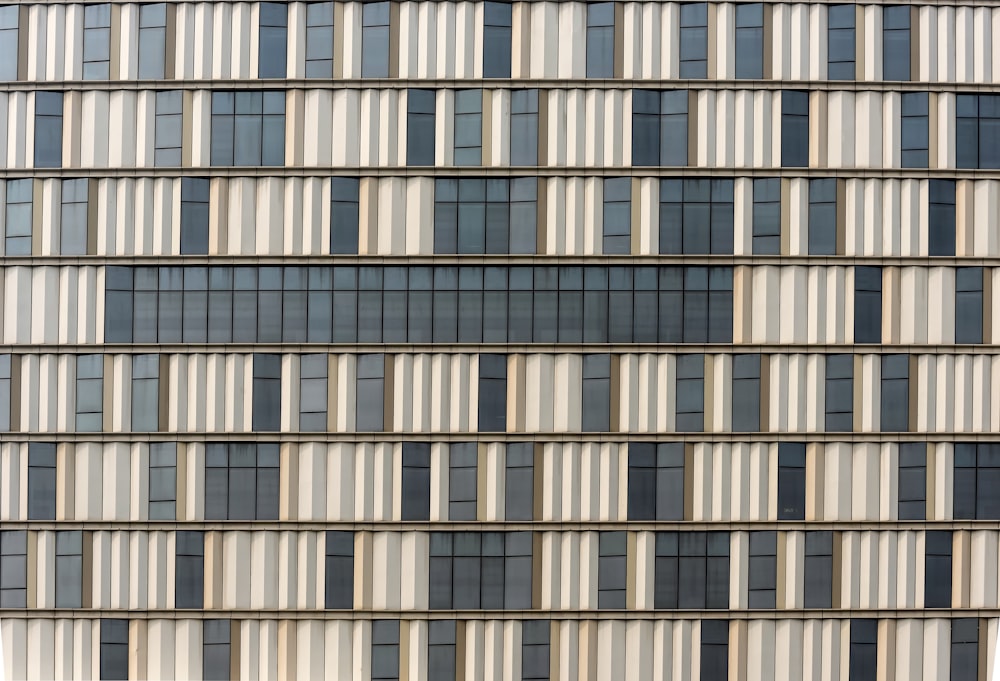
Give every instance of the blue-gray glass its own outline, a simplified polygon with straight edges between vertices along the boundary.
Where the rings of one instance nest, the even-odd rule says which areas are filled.
[[[482,90],[456,90],[454,105],[454,165],[482,165]]]
[[[798,443],[779,443],[778,454],[778,520],[802,520],[805,516],[805,486],[806,460],[805,445]]]
[[[632,164],[638,166],[655,166],[660,165],[660,138],[661,132],[660,109],[661,92],[657,90],[650,90],[634,89],[632,93],[632,104],[633,108],[632,123]]]
[[[82,75],[85,80],[95,79],[100,80],[107,80],[110,75],[110,42],[111,8],[110,4],[96,4],[84,6],[83,48],[82,53],[83,66]]]
[[[430,504],[430,447],[429,443],[403,442],[402,453],[401,513],[402,520],[428,520]]]
[[[956,269],[955,332],[955,343],[965,343],[978,344],[983,342],[983,294],[984,286],[983,269],[979,267],[960,267]]]
[[[511,123],[510,166],[532,166],[538,164],[538,105],[539,91],[535,89],[513,90],[511,96]]]
[[[957,681],[974,681],[979,678],[979,661],[980,655],[979,636],[980,620],[976,618],[957,618],[948,620],[951,628],[950,647],[950,679]]]
[[[154,134],[154,166],[181,166],[182,136],[182,91],[161,91],[156,93],[156,112]]]
[[[369,78],[385,78],[389,76],[389,43],[390,21],[390,2],[370,2],[363,4],[362,15],[362,77]]]
[[[101,619],[100,624],[100,658],[99,669],[100,679],[128,679],[129,664],[128,635],[129,621],[125,619]]]
[[[259,39],[258,78],[284,78],[286,74],[287,42],[287,7],[286,3],[260,2],[259,7],[260,24],[259,29]]]
[[[762,178],[753,180],[752,246],[752,254],[775,255],[780,254],[781,204],[781,180],[777,178]]]
[[[787,90],[782,92],[781,149],[781,166],[786,167],[807,167],[809,160],[809,93],[804,91],[795,91]]]
[[[833,533],[829,531],[806,531],[805,536],[805,551],[803,567],[804,578],[803,593],[803,605],[807,608],[832,608],[833,572]]]
[[[603,254],[629,254],[631,250],[631,178],[609,178],[604,181],[603,228]]]
[[[829,80],[855,80],[856,38],[856,5],[828,5],[828,43],[827,47],[828,55],[828,72],[827,76]]]
[[[18,60],[18,39],[19,9],[18,5],[8,5],[0,8],[0,81],[12,81],[17,80]]]
[[[878,634],[877,619],[850,619],[849,671],[849,680],[854,681],[876,681],[877,675],[877,646]]]
[[[523,681],[533,681],[548,680],[550,672],[550,641],[551,623],[547,620],[523,620],[521,624],[521,677]]]
[[[485,432],[502,432],[506,430],[506,418],[507,362],[506,355],[495,355],[483,354],[479,356],[478,429]]]
[[[950,608],[952,604],[952,532],[945,530],[925,531],[925,591],[924,606],[928,608]]]
[[[694,432],[702,431],[704,427],[703,417],[704,405],[704,356],[700,354],[686,354],[676,356],[676,420],[675,429],[679,432],[689,431]]]
[[[512,5],[508,2],[498,2],[486,1],[484,5],[483,62],[483,78],[511,78],[512,31]]]
[[[306,32],[305,77],[310,78],[329,78],[333,77],[334,41],[334,2],[313,2],[306,5]]]
[[[927,490],[926,465],[926,457],[927,447],[926,443],[913,442],[915,443],[900,443],[898,447],[898,474],[897,478],[898,502],[898,519],[903,520],[922,520],[926,518],[926,494]]]
[[[586,78],[614,78],[614,11],[615,3],[611,2],[587,4],[586,70]]]
[[[599,532],[598,585],[598,609],[624,609],[626,605],[627,564],[626,553],[626,532]]]
[[[62,198],[59,232],[60,240],[60,253],[67,255],[81,255],[87,253],[87,234],[89,179],[66,179],[61,182]]]
[[[911,8],[908,4],[898,6],[887,6],[883,8],[883,60],[882,73],[884,81],[907,81],[911,79],[911,63],[910,28]]]
[[[372,665],[371,674],[372,681],[381,680],[398,679],[399,671],[399,622],[395,620],[373,620],[371,627],[371,643],[372,647],[371,656]]]
[[[333,177],[331,183],[331,254],[358,254],[359,234],[359,216],[360,182],[359,178]]]
[[[210,180],[206,178],[196,178],[184,177],[181,183],[181,227],[180,250],[181,254],[208,254],[209,226],[209,206]]]
[[[222,681],[230,678],[230,644],[228,634],[231,626],[229,620],[203,620],[204,629],[203,650],[202,654],[203,678],[207,681]],[[218,623],[218,633],[213,636],[209,636],[209,625]]]
[[[760,3],[736,4],[736,19],[735,36],[736,40],[735,73],[736,78],[759,79],[763,77],[763,43],[764,21],[764,5]]]
[[[835,255],[837,251],[837,182],[836,178],[809,179],[809,204],[808,251],[810,255]]]
[[[606,354],[599,355],[584,355],[582,369],[582,429],[589,431],[608,431],[610,426],[610,356]]]
[[[408,89],[407,94],[408,105],[407,124],[407,165],[416,165],[433,166],[435,154],[435,90]]]
[[[508,443],[505,448],[505,519],[509,521],[520,520],[533,520],[534,443]]]
[[[731,422],[733,431],[761,431],[760,416],[760,403],[761,399],[760,386],[761,360],[759,354],[739,354],[732,357],[732,413]]]
[[[82,569],[83,539],[82,532],[78,530],[56,532],[55,579],[55,608],[82,608],[82,586],[83,574]]]
[[[884,432],[899,432],[908,431],[909,424],[909,356],[904,354],[883,355],[881,359],[881,414],[880,429]]]
[[[979,95],[978,150],[978,167],[985,169],[995,169],[1000,168],[1000,123],[1000,97],[993,95]]]
[[[357,360],[357,393],[356,405],[357,411],[356,428],[360,431],[383,431],[383,410],[384,356],[378,353],[370,355],[358,355]]]
[[[928,166],[929,131],[928,114],[928,93],[901,93],[901,167],[925,168]]]
[[[139,5],[138,67],[138,79],[162,80],[165,76],[166,42],[166,3]]]
[[[28,520],[54,520],[56,511],[56,477],[57,469],[55,444],[50,443],[29,443],[28,456]]]
[[[708,27],[707,3],[692,3],[680,5],[680,65],[679,74],[680,78],[707,78]]]
[[[34,93],[35,107],[35,116],[34,167],[60,167],[62,163],[62,127],[63,93],[59,92],[38,91]]]
[[[700,652],[702,662],[700,674],[700,681],[728,681],[729,677],[728,660],[729,622],[724,620],[702,620]]]
[[[132,394],[132,432],[149,432],[158,430],[159,426],[158,399],[159,389],[158,369],[159,355],[133,355]]]
[[[956,155],[956,168],[979,168],[979,103],[980,95],[957,94],[956,99],[956,131],[955,135]]]
[[[854,343],[881,343],[882,327],[882,274],[881,267],[868,267],[858,266],[854,268],[855,277],[854,324]]]
[[[777,561],[777,533],[773,531],[753,531],[749,533],[748,594],[748,608],[774,609],[776,605]]]
[[[847,432],[853,430],[853,355],[847,354],[831,354],[826,356],[825,400],[826,422],[825,430],[830,431]]]
[[[932,180],[928,181],[929,196],[928,225],[928,254],[932,256],[954,256],[956,251],[956,209],[955,192],[956,184],[954,180]]]

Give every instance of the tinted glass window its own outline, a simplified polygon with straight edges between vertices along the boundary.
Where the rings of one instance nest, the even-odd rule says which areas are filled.
[[[269,354],[255,354],[253,358],[253,431],[280,431],[281,405],[281,356]]]
[[[603,211],[603,254],[630,254],[631,247],[631,178],[609,178],[604,180]]]
[[[850,681],[876,681],[877,675],[877,653],[878,631],[877,620],[871,619],[851,619],[850,624],[849,674]]]
[[[383,431],[383,419],[384,354],[370,354],[357,356],[357,411],[356,428],[360,431]]]
[[[928,181],[929,206],[928,219],[928,253],[932,256],[954,256],[956,247],[956,203],[955,196],[956,184],[954,180],[939,180],[933,179]]]
[[[205,518],[211,520],[273,520],[278,518],[279,504],[280,457],[278,443],[209,443],[206,447],[205,496]]]
[[[763,51],[764,17],[765,6],[760,3],[736,4],[736,19],[735,37],[736,41],[735,72],[736,78],[747,78],[758,79],[763,78]]]
[[[899,443],[898,448],[898,478],[897,482],[898,496],[898,519],[903,520],[922,520],[926,518],[926,494],[927,490],[926,461],[927,445],[923,443]]]
[[[829,5],[828,10],[828,43],[827,47],[828,59],[828,80],[851,80],[855,79],[856,34],[855,30],[856,20],[856,5]]]
[[[228,620],[207,619],[202,621],[203,631],[203,649],[202,653],[203,675],[204,680],[226,680],[231,678],[230,671],[230,647],[232,623]]]
[[[973,343],[977,344],[983,342],[983,310],[984,270],[979,267],[959,267],[955,269],[956,279],[955,324],[955,343]]]
[[[76,530],[71,531],[57,531],[55,545],[55,608],[82,608],[83,554],[83,532]]]
[[[407,165],[434,166],[435,159],[435,90],[408,89],[407,94],[408,107],[407,120]]]
[[[113,680],[122,679],[127,679],[129,675],[129,621],[124,619],[101,619],[100,624],[100,678]]]
[[[838,181],[833,178],[809,179],[809,210],[808,249],[810,255],[837,255],[837,205]]]
[[[328,378],[328,368],[329,356],[325,354],[313,354],[300,356],[299,431],[312,431],[323,432],[327,430]]]
[[[784,90],[782,94],[781,105],[782,109],[781,124],[781,166],[786,167],[806,167],[809,163],[809,92]]]
[[[952,604],[952,549],[953,543],[951,530],[925,531],[925,575],[924,606],[928,608],[950,608]]]
[[[210,180],[206,178],[183,177],[181,181],[181,236],[180,250],[181,254],[208,254],[209,239]]]
[[[854,314],[854,342],[859,343],[880,343],[882,339],[882,272],[881,267],[854,267],[855,287]]]
[[[56,516],[56,477],[57,473],[56,452],[56,447],[54,443],[31,442],[28,448],[28,520],[54,520]]]
[[[622,609],[626,608],[627,562],[627,533],[623,531],[616,532],[599,532],[598,584],[598,607],[602,609]]]
[[[854,356],[849,354],[831,354],[826,356],[825,401],[825,427],[826,431],[843,432],[849,432],[853,430],[853,390]]]
[[[362,4],[362,77],[377,78],[384,78],[389,77],[389,62],[390,2],[369,2]]]
[[[979,678],[978,673],[979,649],[979,628],[980,620],[976,618],[957,618],[951,620],[950,677],[951,681],[975,681]]]
[[[708,32],[708,11],[706,3],[691,3],[680,5],[680,78],[707,78]]]
[[[732,357],[732,408],[731,427],[734,432],[743,431],[761,431],[760,414],[761,393],[760,384],[761,362],[760,354],[739,354]]]
[[[521,623],[521,677],[523,681],[547,681],[550,677],[550,635],[551,623],[546,620],[526,620]]]
[[[326,544],[325,567],[325,609],[349,609],[353,607],[354,578],[354,533],[349,531],[336,531],[330,530],[325,533]]]
[[[176,443],[149,443],[149,469],[148,490],[149,520],[176,520],[176,488],[177,484],[176,465]]]
[[[51,92],[39,91],[34,93],[35,107],[35,115],[34,166],[39,168],[46,167],[60,167],[62,163],[62,128],[63,96],[62,92]]]
[[[281,91],[246,91],[234,92],[214,91],[212,97],[211,166],[279,166],[284,164],[285,128],[285,93]]]
[[[510,160],[510,166],[532,166],[538,164],[538,123],[539,89],[520,89],[511,91]]]
[[[25,608],[27,604],[26,600],[27,588],[27,532],[23,530],[9,530],[0,532],[0,607],[7,608]]]
[[[287,7],[286,3],[260,2],[259,7],[260,26],[259,31],[259,43],[258,78],[284,78],[286,74],[287,42]]]
[[[182,141],[183,99],[181,91],[158,91],[156,95],[155,105],[154,160],[154,166],[182,166]]]
[[[452,620],[430,620],[428,624],[428,655],[427,660],[428,678],[446,681],[453,681],[456,677],[456,622]]]
[[[454,90],[454,165],[483,165],[482,154],[482,105],[483,99],[482,89]]]
[[[505,446],[505,519],[509,521],[532,520],[534,516],[534,474],[535,448],[533,443],[527,442],[511,442]]]
[[[34,180],[27,178],[6,181],[6,193],[4,253],[9,256],[32,255],[32,240]]]
[[[688,126],[687,122],[688,102],[688,92],[683,90],[672,90],[664,91],[635,89],[633,93],[632,146],[632,164],[638,166],[650,166],[665,165],[684,166],[688,165]]]
[[[805,536],[805,551],[803,572],[804,576],[804,608],[832,608],[833,580],[833,531],[806,531]]]
[[[507,355],[497,355],[481,354],[479,358],[478,415],[478,431],[483,432],[495,431],[501,432],[506,430],[507,399]]]
[[[803,520],[805,516],[806,451],[804,443],[783,443],[778,444],[778,520]]]
[[[910,30],[910,21],[911,15],[910,6],[887,6],[883,8],[883,80],[890,81],[908,81],[911,77],[910,71],[911,61]]]
[[[631,442],[628,446],[628,519],[633,520],[684,520],[684,469],[685,459],[683,442],[659,443]]]
[[[78,355],[76,365],[76,430],[83,432],[98,432],[103,430],[103,383],[104,355]]]
[[[138,74],[139,79],[163,79],[165,75],[166,47],[167,15],[167,7],[165,3],[139,5]],[[172,163],[167,165],[181,165]]]
[[[729,607],[729,561],[730,537],[728,532],[657,532],[655,542],[655,560],[654,609],[724,609]]]
[[[777,563],[777,533],[773,531],[751,531],[749,535],[748,592],[748,607],[752,609],[757,608],[764,608],[768,609],[776,607]]]
[[[154,431],[159,430],[159,373],[160,355],[132,355],[132,428],[133,432]]]
[[[781,180],[777,178],[761,178],[753,180],[752,237],[752,254],[777,255],[781,253]]]
[[[660,254],[732,254],[734,235],[734,182],[730,179],[689,178],[685,179],[664,179],[660,181],[659,246]]]
[[[430,443],[404,442],[402,448],[401,520],[428,520],[430,504]]]
[[[18,37],[19,9],[17,5],[0,6],[0,80],[7,81],[17,80],[18,60]]]
[[[881,431],[907,431],[909,426],[909,355],[901,354],[894,355],[883,355],[881,359]]]
[[[928,99],[928,93],[901,93],[901,167],[924,168],[928,167],[929,130]]]
[[[700,681],[729,681],[729,654],[728,650],[729,634],[729,622],[725,620],[703,620],[701,624],[701,647],[700,651],[702,663]]]
[[[704,355],[698,354],[686,354],[676,356],[676,418],[675,429],[679,432],[689,431],[697,432],[704,431]]]
[[[498,2],[486,1],[484,5],[483,64],[483,78],[507,78],[511,77],[512,31],[512,4],[505,2]]]
[[[111,21],[111,4],[106,4],[84,5],[83,58],[83,79],[88,80],[108,80],[110,76],[110,43]]]
[[[306,38],[305,77],[310,78],[329,78],[333,76],[334,51],[334,2],[314,2],[306,4]]]
[[[588,78],[614,78],[615,7],[615,3],[609,2],[587,3],[587,39],[586,74]]]

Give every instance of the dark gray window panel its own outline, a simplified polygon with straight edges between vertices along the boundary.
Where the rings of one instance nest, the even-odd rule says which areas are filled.
[[[259,41],[258,78],[284,78],[286,74],[287,46],[287,7],[286,3],[263,2],[259,4]]]
[[[519,89],[511,91],[510,158],[510,166],[531,166],[538,165],[538,131],[539,89]]]
[[[834,178],[816,178],[808,180],[809,184],[808,251],[810,255],[837,255],[837,207],[838,181]]]
[[[877,681],[877,660],[878,622],[874,619],[850,619],[849,676],[850,681]]]
[[[510,521],[529,521],[533,519],[534,505],[534,443],[528,442],[512,442],[505,445],[505,520]]]
[[[680,5],[680,64],[679,77],[683,79],[700,79],[707,78],[708,34],[708,12],[707,3],[689,3]]]
[[[927,168],[929,160],[929,95],[925,92],[901,93],[901,166],[905,168]]]
[[[10,530],[0,532],[0,608],[25,608],[27,604],[26,596],[27,592],[27,532],[23,530]]]
[[[118,680],[129,678],[129,621],[125,619],[100,619],[100,679]]]
[[[598,609],[623,609],[627,608],[626,595],[628,577],[627,572],[627,533],[623,531],[599,532],[598,581]]]
[[[952,608],[952,532],[948,530],[933,531],[929,530],[925,532],[925,577],[924,608]]]
[[[443,681],[454,681],[456,677],[456,622],[452,620],[430,620],[428,624],[428,656],[427,660],[428,678]]]
[[[211,138],[211,166],[284,166],[285,128],[285,91],[258,91],[233,92],[217,91],[212,93]]]
[[[18,61],[18,37],[19,9],[17,5],[0,6],[0,81],[17,81]]]
[[[629,442],[628,448],[628,520],[684,520],[684,444],[679,442],[663,443]]]
[[[911,77],[910,69],[911,63],[911,47],[910,43],[911,13],[909,4],[899,6],[884,6],[882,20],[883,34],[883,52],[882,79],[886,81],[909,81]]]
[[[884,432],[891,431],[907,431],[909,427],[909,355],[903,354],[881,355],[881,413],[880,430]]]
[[[898,500],[898,520],[926,520],[926,493],[927,489],[926,466],[926,457],[927,447],[926,443],[914,442],[910,443],[898,443],[898,476],[897,480]]]
[[[279,504],[280,455],[278,443],[208,443],[205,448],[206,453],[205,488],[205,518],[209,520],[278,520]]]
[[[982,267],[956,267],[955,334],[955,343],[962,343],[979,344],[983,342],[983,301],[984,275]]]
[[[390,74],[389,54],[390,50],[390,2],[368,2],[363,4],[362,15],[362,78],[387,78]]]
[[[805,550],[803,571],[804,577],[803,603],[805,608],[832,608],[833,584],[833,531],[806,531],[805,536]]]
[[[511,78],[512,30],[512,4],[508,2],[500,2],[486,1],[484,5],[483,64],[483,78]]]
[[[748,561],[748,607],[752,609],[772,609],[776,607],[777,563],[777,532],[773,531],[753,531],[749,533]]]
[[[970,519],[993,520],[1000,519],[1000,495],[995,493],[1000,486],[1000,445],[984,443],[955,443],[954,448],[954,497],[953,518],[958,519]]]
[[[407,92],[408,109],[407,114],[407,156],[406,165],[411,166],[433,166],[435,162],[435,90],[410,88]]]
[[[399,653],[399,620],[373,620],[371,626],[371,681],[398,681],[400,664]]]
[[[735,63],[735,76],[739,79],[762,79],[764,74],[764,5],[760,3],[736,4],[735,29],[736,48]]]
[[[299,431],[323,432],[327,431],[328,387],[328,368],[329,356],[325,354],[301,355],[300,362]]]
[[[701,637],[700,648],[701,664],[700,681],[729,681],[729,653],[728,649],[729,635],[729,622],[725,620],[702,620],[701,625]]]
[[[6,196],[4,253],[9,256],[26,255],[31,255],[32,249],[32,223],[34,180],[27,178],[6,180]]]
[[[183,177],[181,181],[181,221],[180,250],[181,254],[208,254],[209,240],[210,178]]]
[[[177,484],[176,463],[176,443],[149,443],[149,471],[148,488],[149,520],[176,520],[176,488]]]
[[[828,6],[828,15],[827,19],[828,33],[827,47],[828,55],[828,80],[855,80],[856,40],[856,5],[850,4]]]
[[[222,681],[230,679],[231,639],[232,624],[230,620],[220,619],[204,619],[203,624],[203,650],[202,654],[203,668],[203,678],[207,681]]]
[[[138,79],[161,80],[165,78],[167,15],[166,3],[139,4],[138,69]],[[180,165],[180,162],[163,165]]]
[[[357,378],[356,399],[356,430],[361,431],[384,431],[384,378],[385,360],[382,354],[357,355],[356,374]]]
[[[531,607],[532,532],[432,532],[430,540],[429,609],[525,609]]]
[[[805,91],[783,90],[781,97],[781,166],[786,167],[807,167],[809,163],[809,93]]]
[[[603,254],[629,254],[631,250],[631,191],[632,179],[628,177],[605,179],[603,183]]]
[[[306,78],[333,78],[334,52],[334,2],[312,2],[306,4],[306,23],[305,74]]]
[[[281,356],[274,354],[255,353],[253,357],[253,386],[252,423],[254,431],[280,431],[281,407]]]
[[[882,267],[855,266],[854,271],[855,284],[854,289],[854,343],[880,343],[882,339]]]
[[[182,165],[183,98],[182,91],[157,91],[155,97],[154,158],[154,165],[158,167],[177,167]]]
[[[84,23],[82,56],[83,62],[82,76],[84,80],[108,80],[110,76],[110,43],[111,21],[111,4],[91,4],[84,6]]]
[[[331,181],[331,254],[357,254],[359,250],[360,182],[359,178],[333,177]]]
[[[10,354],[0,354],[0,432],[6,432],[11,430],[11,407],[12,397],[11,393],[12,379],[12,360]]]
[[[454,90],[454,165],[459,166],[482,166],[482,105],[483,99],[482,90],[478,89]]]
[[[478,431],[483,432],[506,432],[507,396],[507,356],[499,354],[479,354],[478,415]]]
[[[477,517],[478,457],[478,444],[474,442],[454,442],[448,446],[449,479],[448,489],[449,501],[448,521],[475,521]]]
[[[611,395],[611,357],[610,354],[582,355],[582,409],[581,426],[585,431],[600,432],[610,431]]]
[[[956,168],[972,168],[995,169],[1000,167],[1000,95],[956,95]]]
[[[78,530],[56,532],[55,579],[55,594],[54,603],[56,608],[82,608],[83,554],[83,532]]]
[[[429,520],[430,504],[430,444],[422,442],[403,442],[402,447],[401,519],[405,521],[412,520]]]
[[[636,166],[688,166],[688,92],[684,90],[652,90],[634,89],[633,94],[632,148],[632,163]]]
[[[34,130],[35,134],[34,145],[34,166],[38,168],[51,167],[56,168],[62,166],[62,142],[63,92],[38,91],[34,93],[35,113]]]
[[[133,432],[150,432],[159,430],[159,367],[160,359],[159,355],[132,355],[132,406],[131,415],[132,423],[131,428]]]
[[[352,609],[354,600],[354,533],[350,531],[331,531],[326,531],[325,576],[325,609]]]
[[[804,443],[791,443],[783,442],[778,444],[778,520],[805,520],[806,447]]]
[[[950,671],[950,681],[978,681],[979,639],[980,620],[976,618],[957,618],[951,620]]]
[[[676,356],[676,415],[675,430],[679,432],[700,432],[704,430],[704,354],[684,354]]]
[[[761,431],[760,414],[761,390],[761,358],[759,354],[737,354],[732,357],[732,410],[731,427],[734,432],[747,431],[745,432]]]
[[[435,212],[434,245],[435,253],[483,254],[532,253],[536,252],[537,194],[537,180],[533,178],[464,178],[440,178],[435,181]]]
[[[685,179],[664,179],[660,181],[659,230],[659,253],[664,254],[732,254],[734,237],[734,182],[730,179],[689,178]]]
[[[954,180],[940,180],[932,179],[928,181],[929,204],[928,227],[928,253],[932,256],[954,256],[956,249],[956,184]]]
[[[615,3],[611,2],[587,3],[586,69],[586,78],[614,78],[615,26]]]
[[[825,375],[825,430],[831,432],[851,432],[853,428],[853,388],[854,356],[850,354],[831,354],[826,356]]]
[[[105,342],[131,342],[133,337],[133,313],[134,309],[133,298],[134,281],[132,268],[125,267],[107,266],[105,270]],[[155,322],[152,329],[155,331]]]
[[[526,620],[522,622],[521,641],[521,677],[523,681],[548,681],[550,677],[550,648],[551,626],[549,620]]]
[[[90,180],[83,178],[61,180],[61,210],[59,230],[60,242],[60,253],[64,255],[83,255],[87,254],[88,238],[88,205]]]
[[[729,607],[729,553],[730,539],[729,532],[684,531],[680,532],[657,532],[655,540],[654,589],[654,609],[725,609]]]
[[[76,430],[82,432],[100,432],[103,428],[103,378],[104,356],[100,354],[78,355],[76,363],[76,396],[75,419]]]
[[[30,442],[28,449],[28,520],[54,520],[56,516],[56,493],[57,459],[56,445],[52,443]]]
[[[781,178],[760,178],[753,180],[752,245],[752,254],[757,255],[778,255],[781,251]]]

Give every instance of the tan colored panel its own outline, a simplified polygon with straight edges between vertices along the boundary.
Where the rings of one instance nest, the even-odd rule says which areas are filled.
[[[29,41],[31,38],[29,24],[29,8],[26,4],[19,7],[18,22],[18,56],[17,79],[20,81],[27,80],[28,52]]]
[[[715,387],[716,359],[716,355],[704,354],[703,359],[703,429],[706,433],[714,430],[713,426],[716,414],[714,387]]]
[[[37,607],[38,572],[37,559],[37,544],[38,534],[35,532],[27,532],[27,547],[26,566],[27,570],[26,597],[26,606],[30,609]]]
[[[619,79],[624,77],[624,2],[616,2],[614,6],[614,45],[613,70],[614,78]]]
[[[399,657],[400,661],[399,668],[398,681],[410,681],[410,667],[409,663],[411,651],[410,650],[410,621],[402,619],[399,623]]]
[[[864,49],[866,44],[865,33],[865,27],[864,6],[860,4],[856,6],[855,29],[856,52],[855,59],[855,77],[858,79],[862,78],[865,71],[866,61],[866,57]]]
[[[82,569],[81,608],[93,608],[93,599],[92,595],[93,587],[93,533],[85,530],[82,534]]]
[[[806,445],[806,499],[805,520],[822,520],[824,516],[825,452],[823,443],[812,442]]]
[[[531,609],[537,609],[541,608],[542,598],[542,555],[543,551],[542,542],[542,532],[533,532],[532,539],[532,596]]]
[[[863,389],[863,357],[859,354],[855,354],[853,364],[852,389],[853,387],[853,403],[852,407],[853,415],[853,431],[857,432],[861,430],[863,422],[863,417],[867,402],[865,396]]]
[[[533,508],[532,519],[541,521],[544,517],[544,494],[545,490],[544,471],[544,444],[535,442],[533,449]]]
[[[334,5],[334,26],[333,49],[333,77],[337,79],[343,78],[344,44],[344,2],[336,2]]]
[[[354,609],[368,609],[372,608],[373,594],[373,540],[372,533],[368,531],[360,531],[355,534],[355,568],[354,591]]]
[[[129,627],[129,679],[145,680],[147,676],[148,629],[146,620],[129,620]]]
[[[286,95],[286,130],[292,133],[286,137],[286,165],[301,166],[304,162],[305,91],[300,89],[288,91]]]
[[[896,620],[888,619],[883,619],[878,621],[877,630],[877,678],[889,680],[896,678],[896,668],[895,659],[896,655],[897,625]]]
[[[390,3],[390,25],[389,48],[389,78],[397,78],[399,74],[399,35],[400,31],[399,4],[397,1]]]
[[[938,167],[938,93],[934,92],[930,92],[928,96],[929,115],[928,120],[928,130],[929,134],[928,145],[928,164],[929,168],[934,168]]]
[[[832,603],[836,608],[842,603],[843,567],[843,533],[839,531],[834,531],[832,539]]]
[[[177,5],[174,3],[167,3],[166,8],[165,52],[164,59],[164,76],[165,80],[171,80],[175,78],[175,70],[176,40],[176,9]]]
[[[492,122],[493,108],[492,103],[494,90],[482,89],[481,120],[482,127],[481,134],[481,166],[492,165]]]
[[[748,663],[748,620],[737,620],[731,623],[728,651],[729,655],[729,668],[735,671],[735,681],[747,681]],[[754,651],[758,654],[767,654],[768,651]]]
[[[708,35],[707,46],[707,78],[714,79],[718,77],[718,58],[717,53],[718,49],[717,40],[718,23],[717,12],[718,5],[715,3],[708,3],[707,8],[707,31]]]
[[[466,621],[459,620],[455,622],[456,636],[456,681],[466,681],[465,671],[467,654],[466,647]]]
[[[688,166],[697,166],[698,140],[698,105],[697,92],[693,90],[689,90],[688,95],[688,112],[687,116],[688,132]],[[710,16],[710,26],[713,20]],[[712,68],[710,59],[710,69]]]
[[[193,145],[193,90],[184,90],[182,97],[182,166],[187,167],[192,167]]]
[[[908,431],[913,432],[917,429],[918,419],[919,379],[919,371],[918,356],[910,353],[908,365]]]
[[[240,620],[234,619],[230,621],[231,628],[230,633],[230,677],[231,681],[238,681],[242,678],[241,671],[241,649]],[[279,669],[280,667],[280,651],[281,633],[280,624],[284,624],[294,626],[295,621],[286,621],[279,624]],[[294,649],[291,657],[292,673],[284,678],[295,678],[294,669]]]
[[[627,532],[626,575],[626,608],[631,609],[636,609],[637,592],[636,573],[637,539],[637,532]]]
[[[10,431],[16,432],[21,430],[21,355],[11,355],[10,409]]]
[[[223,564],[223,533],[219,531],[207,531],[204,536],[204,567],[205,571],[204,578],[204,609],[214,609],[222,607],[223,601],[223,581],[224,577]]]
[[[538,113],[537,117],[538,157],[537,161],[539,166],[544,166],[548,164],[547,142],[548,122],[548,91],[539,89],[538,92]],[[543,179],[539,177],[539,192],[538,199],[540,204],[542,199],[542,185]],[[544,252],[540,247],[538,253]]]
[[[770,400],[770,355],[762,354],[760,357],[760,398],[759,407],[760,413],[759,430],[764,431],[769,430],[770,418],[769,410]]]
[[[110,80],[121,80],[120,64],[121,42],[121,4],[113,3],[111,7],[110,30],[110,43],[109,76]]]
[[[337,355],[329,354],[328,359],[327,388],[327,403],[328,407],[327,418],[327,431],[336,433],[339,409],[338,398],[339,370],[339,359]]]
[[[279,520],[298,520],[299,461],[298,444],[286,442],[280,444],[279,493]]]
[[[694,470],[695,466],[694,457],[694,444],[690,442],[685,442],[684,449],[684,520],[693,520],[694,512]]]
[[[882,342],[888,344],[898,344],[900,340],[901,321],[900,316],[900,287],[901,283],[900,268],[896,266],[883,267],[882,298],[883,319],[882,324]]]
[[[772,78],[773,68],[772,64],[773,58],[773,4],[763,4],[763,52],[762,56],[763,62],[763,79],[768,80]]]
[[[988,267],[983,267],[983,318],[982,322],[983,334],[982,342],[985,344],[991,344],[994,342],[992,334],[992,308],[993,304],[992,297],[992,285],[993,269]]]
[[[280,620],[278,624],[278,669],[280,678],[291,679],[297,678],[296,669],[296,636],[297,620]],[[239,673],[239,655],[231,657],[231,681],[238,681],[241,677]],[[404,636],[406,622],[400,622],[400,640],[401,648],[409,642]],[[238,638],[238,630],[234,627],[232,638]],[[407,657],[401,657],[403,661]]]
[[[631,182],[630,211],[630,251],[632,255],[641,255],[642,216],[641,207],[641,178],[632,177]]]
[[[921,33],[920,28],[920,8],[912,4],[911,10],[909,38],[910,38],[910,80],[915,81],[919,80],[920,66],[920,37]]]
[[[968,608],[970,603],[971,557],[971,533],[967,530],[958,530],[953,533],[953,547],[952,608]]]
[[[75,520],[75,494],[76,476],[75,465],[76,461],[75,454],[75,444],[63,442],[56,445],[57,466],[56,475],[56,520]]]
[[[808,118],[809,128],[809,167],[827,167],[829,162],[828,143],[828,101],[827,92],[811,92],[809,96],[809,114]]]
[[[787,539],[785,531],[777,531],[776,536],[776,608],[779,610],[785,609],[788,605],[785,598],[786,593],[787,575],[787,567],[786,563],[788,555],[787,548]]]

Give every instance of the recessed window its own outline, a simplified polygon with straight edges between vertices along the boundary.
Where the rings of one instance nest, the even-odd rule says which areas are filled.
[[[628,520],[684,520],[684,444],[679,442],[663,443],[629,442],[628,450]]]
[[[183,96],[181,90],[173,91],[157,91],[155,97],[154,165],[158,167],[176,167],[182,165]]]
[[[212,93],[211,142],[211,166],[284,166],[285,130],[285,91],[247,91],[231,92],[217,91]]]
[[[648,90],[634,89],[632,93],[633,118],[632,123],[632,163],[636,166],[688,166],[688,90]]]
[[[984,319],[984,270],[980,267],[955,267],[956,283],[955,316],[955,342],[963,344],[978,344],[983,343]]]
[[[326,544],[325,557],[325,609],[353,609],[354,581],[354,533],[350,531],[340,531],[328,530],[325,535]]]
[[[655,542],[655,566],[654,609],[724,609],[729,607],[729,567],[730,537],[728,532],[715,532],[686,531],[682,532],[657,532]]]
[[[205,519],[210,520],[278,520],[280,462],[279,445],[275,443],[210,443],[205,446]]]
[[[414,166],[433,166],[435,162],[435,129],[436,91],[424,89],[408,89],[407,94],[407,156],[406,164]]]
[[[531,607],[532,532],[432,532],[430,540],[429,595],[429,609],[483,610],[502,609],[526,609]]]
[[[956,181],[950,180],[930,179],[928,183],[929,208],[928,213],[928,254],[932,256],[954,256],[956,251]]]
[[[659,228],[659,253],[664,254],[732,254],[734,249],[734,182],[730,179],[689,178],[685,179],[664,179],[660,181]]]

